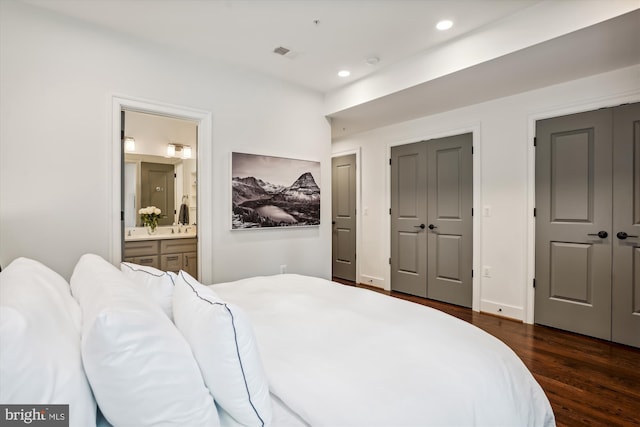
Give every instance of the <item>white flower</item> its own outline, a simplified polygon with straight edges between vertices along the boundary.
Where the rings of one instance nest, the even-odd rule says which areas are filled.
[[[147,206],[149,207],[141,208],[138,212],[139,214],[144,215],[149,215],[153,214],[156,215],[160,215],[162,211],[158,208],[154,206]]]

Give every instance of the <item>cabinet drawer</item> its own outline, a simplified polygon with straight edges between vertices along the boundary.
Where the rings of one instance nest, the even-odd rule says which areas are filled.
[[[146,241],[135,241],[125,242],[124,252],[124,257],[133,257],[151,255],[155,255],[159,253],[159,241],[155,240],[148,240]]]
[[[134,257],[133,259],[133,263],[144,266],[148,266],[153,267],[159,269],[160,267],[158,260],[159,262],[159,258],[156,254],[151,256],[146,256]]]
[[[161,254],[168,254],[190,252],[195,252],[197,249],[197,239],[193,238],[189,238],[185,239],[169,239],[160,241],[161,245]]]
[[[161,265],[160,269],[164,271],[170,271],[177,272],[181,270],[183,265],[183,254],[179,253],[180,254],[173,254],[161,255]]]

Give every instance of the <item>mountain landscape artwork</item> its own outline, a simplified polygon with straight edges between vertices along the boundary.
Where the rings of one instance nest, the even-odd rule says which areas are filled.
[[[320,162],[233,152],[232,160],[232,229],[249,229],[275,227],[316,226],[320,224],[320,189],[318,185],[320,174]]]

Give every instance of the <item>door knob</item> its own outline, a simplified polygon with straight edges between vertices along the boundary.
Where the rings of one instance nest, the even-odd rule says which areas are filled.
[[[438,227],[432,224],[429,224],[428,228],[431,230],[435,229],[436,228]]]
[[[592,236],[596,236],[602,239],[606,238],[608,237],[608,233],[606,231],[602,230],[597,233],[591,233],[587,235]]]
[[[422,224],[418,225],[413,226],[416,228],[425,229],[425,224]]]
[[[621,231],[616,234],[617,238],[621,240],[624,240],[628,238],[636,238],[639,236],[635,235],[629,235],[625,232]]]

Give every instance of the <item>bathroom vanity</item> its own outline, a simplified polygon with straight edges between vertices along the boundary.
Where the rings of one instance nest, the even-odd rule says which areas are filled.
[[[148,235],[144,229],[139,232],[137,228],[128,230],[125,234],[124,251],[124,261],[154,267],[164,271],[171,271],[176,272],[184,270],[195,278],[198,278],[197,263],[197,239],[195,231],[191,230],[184,232],[177,233],[175,227],[159,227],[156,235]]]

